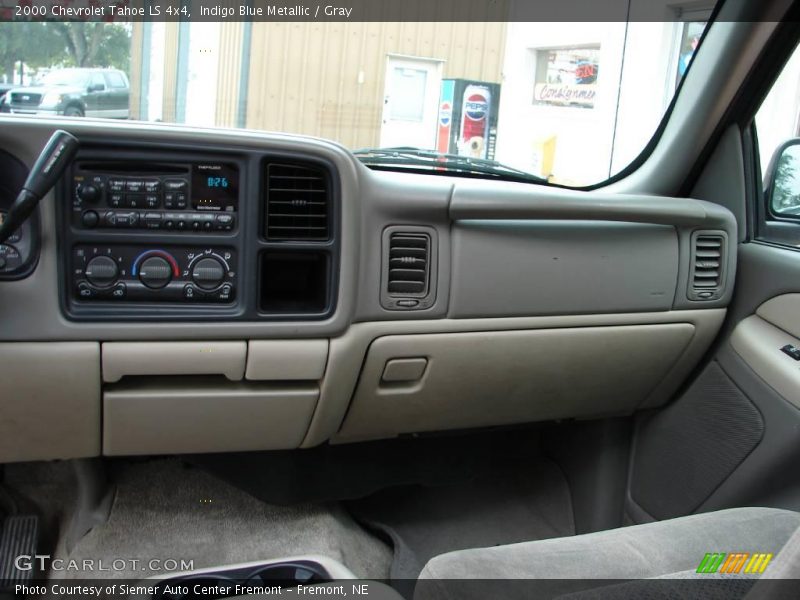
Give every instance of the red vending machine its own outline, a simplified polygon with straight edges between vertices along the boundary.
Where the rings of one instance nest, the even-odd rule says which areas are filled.
[[[498,112],[500,92],[500,84],[462,79],[443,79],[441,87],[436,150],[440,152],[480,158],[493,159],[495,154]]]

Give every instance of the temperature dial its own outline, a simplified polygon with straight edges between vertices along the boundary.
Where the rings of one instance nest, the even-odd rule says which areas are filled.
[[[159,256],[154,256],[144,260],[139,268],[139,279],[143,284],[152,289],[160,289],[164,287],[171,281],[172,275],[172,268],[170,264],[166,259]]]
[[[118,274],[118,266],[115,260],[106,256],[98,256],[91,259],[86,266],[85,273],[86,279],[92,284],[98,287],[106,287],[112,284],[116,281]]]
[[[223,282],[225,274],[225,269],[218,259],[207,257],[197,261],[192,270],[192,279],[197,286],[205,290],[211,290],[216,288]]]

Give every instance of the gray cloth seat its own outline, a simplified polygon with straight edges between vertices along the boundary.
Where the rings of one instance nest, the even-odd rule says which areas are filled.
[[[547,580],[534,585],[518,586],[526,597],[550,598],[606,586],[598,580],[625,580],[659,578],[684,578],[695,571],[707,552],[767,552],[775,555],[764,576],[784,568],[780,552],[800,526],[800,512],[765,508],[740,508],[696,515],[588,534],[493,547],[455,551],[438,556],[429,561],[420,575],[415,598],[471,597],[469,590],[473,589],[484,595],[486,591],[475,585],[474,580]],[[443,580],[473,580],[472,585],[463,584],[454,595],[455,586]],[[514,595],[511,587],[503,592],[504,597]],[[797,559],[787,556],[787,561]]]

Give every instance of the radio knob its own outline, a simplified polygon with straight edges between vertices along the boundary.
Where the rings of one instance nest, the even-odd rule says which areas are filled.
[[[99,216],[97,212],[93,210],[89,210],[82,213],[81,221],[84,226],[88,228],[92,228],[98,225],[99,220]]]
[[[88,263],[85,270],[86,279],[92,284],[99,287],[108,287],[116,281],[118,274],[118,265],[112,258],[105,256],[99,256],[91,259]]]
[[[101,195],[100,190],[98,187],[92,184],[84,184],[79,187],[78,191],[78,195],[80,199],[86,202],[91,203],[97,202],[100,198]]]
[[[170,282],[172,275],[172,269],[168,261],[161,257],[150,257],[143,261],[139,270],[139,279],[143,284],[152,289],[159,289],[164,287]]]
[[[220,261],[213,258],[207,257],[198,261],[194,266],[192,270],[192,279],[197,286],[205,290],[210,290],[219,286],[223,281],[225,274],[224,268]]]

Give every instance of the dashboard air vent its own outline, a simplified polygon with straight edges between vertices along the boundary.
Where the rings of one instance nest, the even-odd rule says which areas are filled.
[[[723,278],[725,247],[726,238],[722,235],[701,233],[694,237],[691,268],[691,281],[690,298],[697,300],[713,300],[720,296],[723,284]]]
[[[429,271],[430,239],[428,235],[421,233],[415,233],[393,232],[390,237],[389,246],[388,293],[392,295],[413,296],[425,296],[427,292]]]
[[[266,213],[266,237],[271,240],[328,240],[330,236],[330,193],[327,176],[324,170],[320,168],[295,164],[269,164],[267,168]]]

